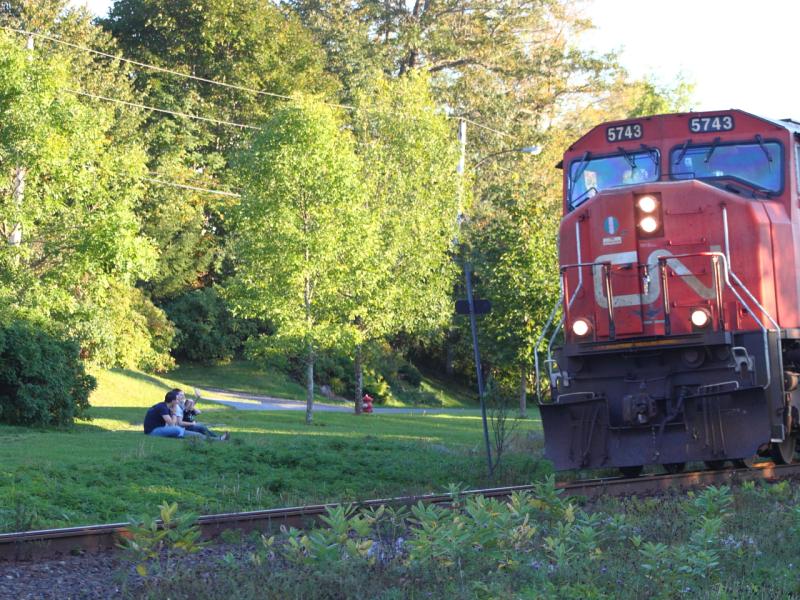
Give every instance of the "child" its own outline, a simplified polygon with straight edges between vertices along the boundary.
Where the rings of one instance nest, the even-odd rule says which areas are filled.
[[[185,421],[194,423],[197,415],[199,415],[201,411],[196,408],[196,404],[195,400],[191,399],[187,399],[185,403],[184,410],[183,420]]]

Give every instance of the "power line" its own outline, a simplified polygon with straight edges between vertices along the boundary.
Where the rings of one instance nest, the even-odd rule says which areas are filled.
[[[273,97],[287,101],[293,101],[294,97],[265,91],[193,75],[147,63],[142,62],[115,55],[72,43],[57,37],[1,25],[0,28],[9,31],[22,35],[33,36],[72,48],[158,72],[174,75],[188,79],[265,96]],[[450,119],[461,119],[477,127],[505,137],[513,137],[509,134],[464,117],[446,116]],[[356,106],[324,102],[329,106],[351,110],[356,110]],[[150,108],[148,109],[171,114],[177,114],[163,109]],[[229,124],[256,129],[256,127],[222,122],[222,124]],[[205,120],[211,120],[203,117],[190,117]],[[113,99],[106,99],[112,101],[117,101]]]
[[[242,195],[232,192],[205,188],[170,182],[155,178],[142,176],[140,179],[158,184],[194,191],[203,192],[231,197],[240,198]]]
[[[1,29],[24,35],[32,36],[40,38],[75,49],[91,53],[100,56],[152,70],[206,83],[255,94],[267,96],[289,101],[294,100],[291,96],[260,90],[239,85],[197,76],[119,56],[69,42],[60,38],[44,34],[14,28],[6,26],[0,26]],[[324,103],[331,106],[353,110],[353,106],[331,103]]]
[[[450,118],[456,118],[460,119],[477,127],[491,132],[504,137],[513,137],[506,132],[501,131],[479,123],[465,117],[456,117],[454,116]]]
[[[93,94],[83,91],[64,88],[64,91],[78,95],[104,101],[116,103],[131,107],[168,114],[185,118],[193,119],[216,124],[236,127],[244,129],[250,129],[260,131],[261,128],[255,126],[227,121],[176,111],[135,103],[115,98]]]

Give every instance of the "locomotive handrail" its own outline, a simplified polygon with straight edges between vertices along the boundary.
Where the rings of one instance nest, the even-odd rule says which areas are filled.
[[[727,287],[761,330],[764,342],[765,362],[765,382],[762,387],[766,389],[770,388],[772,367],[769,349],[769,329],[763,322],[764,317],[775,330],[777,343],[777,357],[782,371],[781,329],[777,322],[731,269],[728,258],[725,253],[711,250],[692,253],[664,256],[659,256],[656,263],[643,265],[646,267],[668,265],[670,260],[683,258],[703,256],[712,258],[721,263],[723,268],[722,279]],[[609,261],[595,262],[581,262],[579,256],[579,262],[563,265],[560,269],[559,293],[558,298],[541,333],[536,342],[534,355],[537,384],[536,390],[537,400],[541,403],[539,384],[541,380],[540,363],[538,354],[542,343],[552,327],[557,313],[565,298],[564,274],[567,269],[578,268],[579,282],[566,308],[570,309],[582,285],[582,268],[589,267],[603,266],[605,279],[609,279],[612,265]],[[547,358],[546,362],[549,378],[549,382],[552,388],[554,375],[552,365],[556,362],[552,357],[552,348],[559,331],[564,327],[565,315],[563,315],[553,330],[547,345]],[[718,314],[722,325],[722,299],[716,267],[713,273],[717,294]],[[665,269],[662,269],[663,286],[662,290],[665,299],[665,322],[669,313],[668,284]],[[610,320],[609,337],[613,340],[613,296],[609,293],[608,284],[606,290],[608,299]],[[763,316],[759,317],[750,305],[737,290],[737,285]],[[669,326],[665,323],[665,330]]]
[[[698,256],[718,257],[724,266],[723,272],[726,285],[760,328],[764,338],[766,382],[762,387],[767,390],[771,383],[771,362],[769,354],[768,329],[736,290],[731,281],[731,277],[761,312],[773,327],[776,333],[777,347],[777,356],[780,363],[780,370],[782,371],[781,328],[768,311],[762,306],[751,292],[730,268],[727,257],[724,253],[716,251],[703,251],[699,252],[659,257],[659,263],[665,263],[671,259]]]

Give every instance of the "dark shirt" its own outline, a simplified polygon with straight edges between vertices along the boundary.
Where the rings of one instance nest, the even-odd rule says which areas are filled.
[[[163,417],[172,414],[168,406],[164,401],[151,407],[146,413],[144,421],[144,433],[149,434],[156,428],[166,425]]]
[[[183,421],[188,422],[195,422],[196,416],[199,414],[197,410],[192,409],[188,409],[190,410],[185,410],[184,413]]]

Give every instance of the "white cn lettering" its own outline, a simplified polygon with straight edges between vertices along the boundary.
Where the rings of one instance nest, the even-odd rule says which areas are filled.
[[[650,278],[647,294],[636,294],[614,295],[614,307],[620,307],[646,305],[650,304],[657,300],[661,292],[660,284],[659,257],[672,257],[672,253],[664,249],[657,249],[650,254],[647,260]],[[678,258],[669,258],[666,262],[676,275],[702,298],[709,299],[715,298],[714,288],[704,285]],[[594,263],[610,263],[614,265],[637,265],[638,258],[635,250],[598,256]],[[608,304],[605,294],[602,265],[597,265],[592,266],[595,301],[601,307],[607,308]],[[711,251],[719,251],[719,246],[712,246]],[[612,291],[614,278],[612,274]]]

